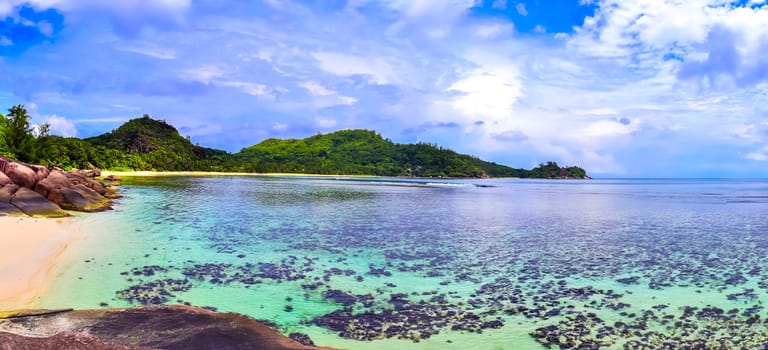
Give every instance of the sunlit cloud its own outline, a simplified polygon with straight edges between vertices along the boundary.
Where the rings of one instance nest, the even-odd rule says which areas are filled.
[[[194,136],[196,142],[235,151],[269,137],[301,137],[342,128],[369,128],[397,142],[432,142],[501,163],[526,167],[550,160],[583,166],[597,176],[703,176],[719,165],[735,176],[768,175],[765,165],[768,143],[765,107],[768,103],[768,6],[763,2],[739,3],[710,0],[576,1],[556,7],[543,2],[523,1],[354,0],[310,4],[290,1],[227,2],[153,1],[131,0],[115,4],[92,0],[0,1],[0,16],[8,19],[9,29],[0,33],[2,101],[7,107],[17,103],[37,104],[36,116],[68,116],[57,130],[66,135],[90,136],[108,131],[126,120],[144,113],[167,119]]]

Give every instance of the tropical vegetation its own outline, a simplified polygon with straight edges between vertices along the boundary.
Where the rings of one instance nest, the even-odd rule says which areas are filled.
[[[0,114],[0,154],[23,161],[65,168],[97,168],[119,170],[194,171],[268,172],[328,174],[433,177],[500,177],[543,178],[587,178],[585,170],[578,167],[561,167],[554,162],[548,162],[530,170],[510,167],[486,161],[429,143],[399,144],[384,138],[376,132],[367,130],[343,130],[326,134],[319,134],[302,139],[268,139],[235,153],[193,145],[189,138],[182,137],[174,127],[161,120],[156,120],[147,115],[129,121],[118,128],[102,135],[85,139],[48,135],[49,125],[30,126],[30,116],[21,104],[10,108],[7,119]]]

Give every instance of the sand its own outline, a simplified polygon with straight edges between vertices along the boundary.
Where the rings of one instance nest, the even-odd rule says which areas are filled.
[[[57,259],[67,248],[76,237],[77,232],[71,219],[41,219],[22,217],[12,217],[2,216],[0,220],[0,311],[18,309],[23,309],[31,304],[46,291],[56,271]]]

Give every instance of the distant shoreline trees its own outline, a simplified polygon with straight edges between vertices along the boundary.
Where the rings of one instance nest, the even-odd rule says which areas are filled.
[[[554,162],[547,162],[531,170],[510,167],[486,161],[429,143],[406,144],[394,143],[371,130],[343,130],[326,134],[319,134],[302,139],[268,139],[233,154],[224,151],[193,145],[189,138],[182,137],[174,127],[161,120],[156,120],[147,115],[130,120],[112,131],[99,136],[83,139],[48,135],[48,124],[36,126],[30,125],[30,117],[22,104],[9,109],[8,118],[0,117],[0,153],[22,161],[64,168],[97,168],[119,170],[193,171],[267,172],[360,175],[434,177],[587,178],[585,171],[578,167],[561,168]]]

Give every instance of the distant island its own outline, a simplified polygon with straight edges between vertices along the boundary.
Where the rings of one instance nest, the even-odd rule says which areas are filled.
[[[370,130],[342,130],[326,134],[319,134],[302,139],[268,139],[235,153],[194,145],[189,138],[181,136],[176,128],[161,120],[154,119],[147,115],[131,120],[114,130],[99,136],[83,139],[49,135],[47,124],[34,128],[29,125],[29,116],[22,105],[11,107],[7,118],[0,115],[0,154],[25,162],[58,167],[64,169],[84,169],[95,168],[122,171],[144,170],[157,171],[196,171],[270,173],[304,173],[308,174],[478,178],[493,177],[588,179],[586,171],[578,166],[562,167],[554,162],[548,162],[531,169],[513,168],[466,155],[430,143],[404,144],[395,143]]]

